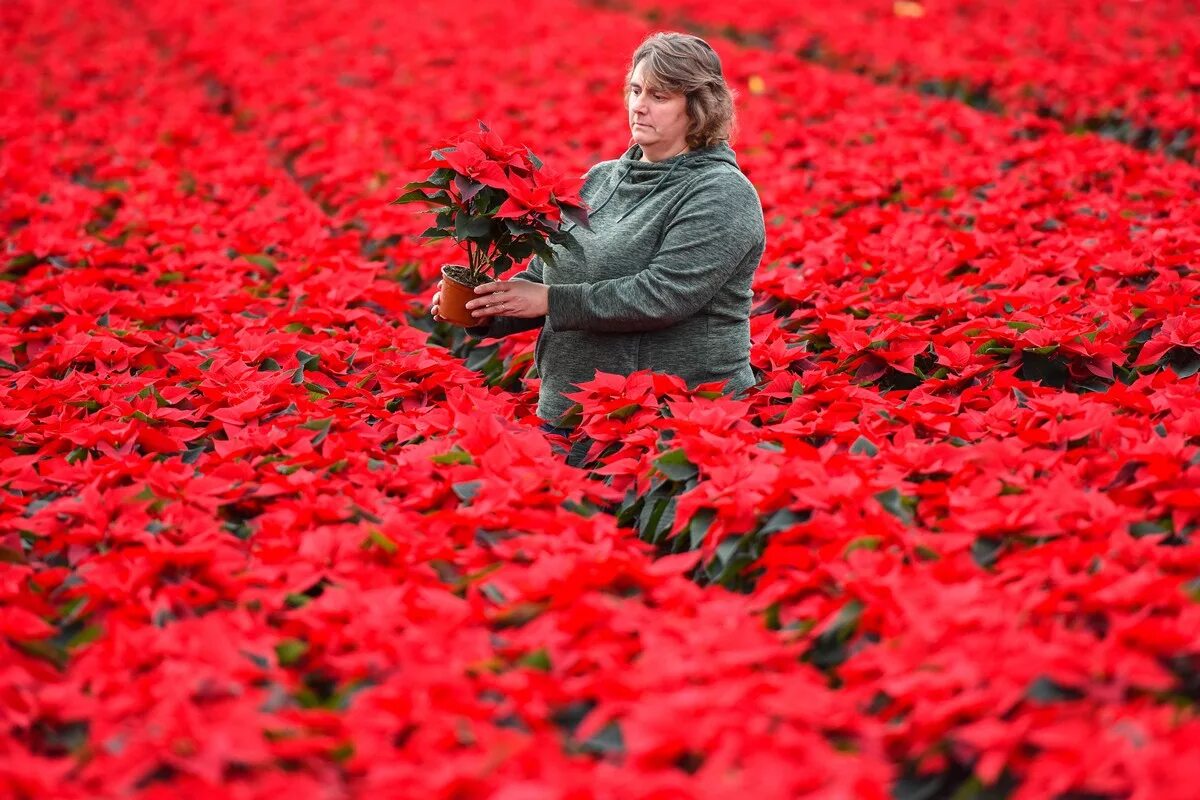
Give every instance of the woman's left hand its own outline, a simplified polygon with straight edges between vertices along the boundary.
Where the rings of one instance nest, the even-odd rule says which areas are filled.
[[[495,316],[504,316],[522,318],[535,318],[548,314],[548,287],[543,284],[524,280],[510,280],[489,283],[478,286],[474,290],[479,297],[468,302],[465,307],[470,311],[474,317],[486,319]]]

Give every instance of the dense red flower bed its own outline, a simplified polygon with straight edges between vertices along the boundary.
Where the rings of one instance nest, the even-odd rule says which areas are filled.
[[[481,344],[433,323],[424,312],[447,249],[419,245],[422,219],[387,203],[421,172],[431,144],[486,117],[499,133],[575,173],[622,150],[628,137],[619,103],[626,56],[653,24],[631,10],[541,1],[460,8],[419,0],[399,13],[374,3],[146,1],[101,8],[73,0],[4,5],[0,163],[4,260],[0,315],[0,795],[20,797],[335,797],[1192,798],[1200,749],[1200,313],[1197,309],[1200,171],[1186,163],[1064,127],[1014,106],[997,115],[713,36],[740,99],[739,157],[762,195],[770,241],[756,288],[752,359],[763,381],[742,401],[656,375],[602,376],[580,390],[582,469],[564,464],[533,418],[532,334]],[[1015,30],[1010,4],[988,3],[958,36],[968,48]],[[1048,86],[1070,87],[1072,35],[1049,25],[1041,65]],[[971,66],[999,84],[1024,51]],[[805,33],[789,20],[763,17],[791,37]],[[1143,93],[1126,110],[1158,113]]]
[[[629,5],[668,21],[686,20],[715,30],[726,30],[799,56],[927,91],[953,96],[992,110],[1028,110],[1065,122],[1070,130],[1092,130],[1136,145],[1194,159],[1200,140],[1200,15],[1190,0],[1063,0],[1054,4],[1027,0],[1006,3],[965,0],[848,0],[834,4],[805,0],[730,0],[718,4],[699,0],[623,0]]]

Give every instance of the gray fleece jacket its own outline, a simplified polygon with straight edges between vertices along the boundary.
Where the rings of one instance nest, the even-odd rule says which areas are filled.
[[[535,319],[494,317],[489,324],[467,329],[476,336],[497,337],[541,326],[534,359],[542,380],[537,415],[559,425],[574,403],[562,396],[601,371],[623,375],[645,369],[677,375],[691,385],[724,379],[727,391],[740,391],[753,385],[755,378],[749,363],[751,282],[765,248],[765,225],[757,190],[739,169],[733,150],[725,143],[710,148],[688,152],[657,162],[641,162],[642,151],[635,143],[621,158],[598,163],[586,173],[582,195],[591,207],[590,230],[577,226],[569,230],[574,240],[554,247],[555,262],[552,266],[535,257],[514,279],[542,282],[549,287],[548,316]]]

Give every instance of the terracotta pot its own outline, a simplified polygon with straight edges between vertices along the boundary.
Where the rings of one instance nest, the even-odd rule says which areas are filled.
[[[486,319],[473,317],[469,310],[465,308],[465,303],[475,298],[474,286],[487,281],[486,276],[476,284],[470,284],[464,281],[468,268],[461,265],[446,264],[441,267],[442,285],[439,307],[439,315],[453,324],[468,327],[486,324]]]

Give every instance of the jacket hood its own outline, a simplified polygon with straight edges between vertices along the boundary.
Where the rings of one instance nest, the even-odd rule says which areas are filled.
[[[659,191],[692,179],[700,172],[727,164],[740,171],[733,149],[725,141],[711,147],[687,152],[656,162],[642,161],[643,152],[639,144],[632,144],[616,162],[617,177],[606,197],[593,208],[591,213],[596,213],[620,193],[625,199],[618,202],[617,207],[625,206],[618,220],[622,220]]]
[[[657,162],[642,161],[643,151],[639,144],[632,144],[619,159],[622,165],[632,164],[634,170],[660,174],[678,167],[689,170],[702,169],[717,163],[727,163],[739,169],[734,151],[727,142],[720,142],[712,147],[685,152]]]

